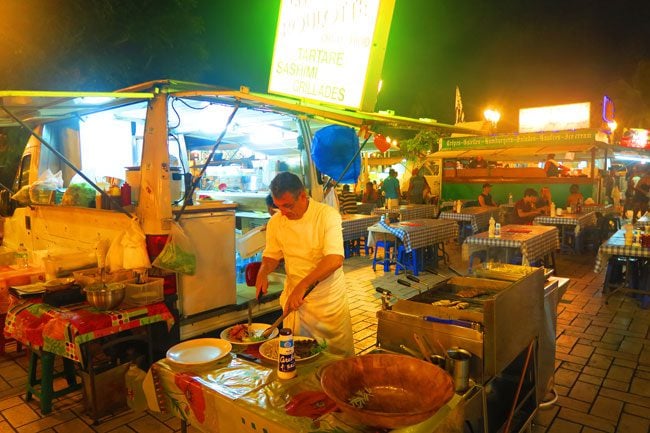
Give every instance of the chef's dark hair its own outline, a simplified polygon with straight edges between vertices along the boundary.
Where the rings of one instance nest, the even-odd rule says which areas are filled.
[[[270,184],[270,189],[273,197],[278,198],[287,192],[291,193],[295,199],[300,193],[304,191],[304,185],[298,176],[289,172],[282,172],[277,174]]]

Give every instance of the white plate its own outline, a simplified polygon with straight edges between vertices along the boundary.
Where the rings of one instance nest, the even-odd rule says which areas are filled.
[[[278,362],[278,340],[273,340],[264,342],[259,348],[260,354],[266,359],[273,362]],[[295,358],[296,362],[305,361],[311,359],[317,356],[322,352],[317,353],[307,357],[300,357],[296,355]],[[294,336],[294,343],[297,341],[312,340],[316,340],[310,337],[300,336]]]
[[[277,328],[273,330],[270,336],[266,339],[255,341],[240,341],[231,339],[229,336],[230,330],[235,327],[233,326],[223,330],[220,334],[220,337],[234,345],[244,345],[242,346],[258,344],[271,339],[277,336],[279,332]],[[249,329],[256,334],[254,335],[260,336],[271,325],[262,323],[252,323]],[[234,326],[240,326],[239,324]]]
[[[229,342],[222,339],[210,338],[199,338],[185,341],[178,344],[169,349],[166,354],[167,358],[175,364],[185,367],[200,367],[205,366],[218,360],[227,355],[232,350],[232,346]]]

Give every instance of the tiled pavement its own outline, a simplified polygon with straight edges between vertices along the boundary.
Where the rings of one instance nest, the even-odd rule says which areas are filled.
[[[558,257],[558,275],[571,278],[570,287],[559,305],[558,314],[557,349],[555,382],[559,398],[550,408],[540,411],[532,429],[533,433],[594,433],[601,432],[650,433],[650,310],[641,310],[633,299],[616,294],[607,306],[600,292],[604,275],[592,273],[595,256],[588,254]],[[150,413],[124,412],[93,427],[91,419],[85,415],[82,395],[78,393],[55,400],[53,413],[42,418],[36,402],[25,403],[22,398],[27,366],[25,356],[10,348],[9,353],[0,359],[0,432],[57,432],[61,433],[108,432],[148,432],[163,433],[180,431],[180,423],[177,419]],[[346,260],[345,266],[357,353],[363,353],[373,348],[377,324],[375,314],[380,307],[379,296],[373,288],[380,286],[389,289],[399,297],[408,297],[414,294],[414,290],[397,284],[395,275],[372,271],[368,257],[356,257]],[[459,247],[450,245],[451,265],[457,270],[464,270],[466,265],[460,262]],[[422,275],[423,282],[431,283],[440,278],[426,273]]]

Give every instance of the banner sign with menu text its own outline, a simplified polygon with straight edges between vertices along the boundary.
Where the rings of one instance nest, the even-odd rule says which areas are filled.
[[[488,136],[472,136],[448,138],[441,138],[440,151],[483,149],[489,149],[509,147],[539,147],[556,145],[581,144],[597,141],[601,141],[601,135],[597,130],[583,129],[584,130],[552,132],[509,134],[503,134]]]

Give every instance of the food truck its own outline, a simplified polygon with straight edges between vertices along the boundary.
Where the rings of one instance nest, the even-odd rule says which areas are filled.
[[[178,339],[186,339],[244,320],[254,289],[238,278],[237,236],[262,223],[269,217],[265,203],[269,183],[278,171],[291,171],[300,176],[314,200],[322,199],[322,178],[312,161],[311,138],[323,127],[336,124],[372,133],[425,129],[455,131],[454,126],[328,107],[283,97],[251,93],[244,88],[237,91],[186,82],[165,80],[148,82],[110,93],[68,92],[0,92],[0,126],[20,125],[31,130],[11,192],[2,192],[5,221],[3,249],[10,254],[22,245],[29,251],[33,263],[43,263],[49,277],[61,277],[82,269],[98,267],[96,252],[98,243],[112,242],[136,221],[146,240],[147,253],[152,261],[163,248],[175,221],[190,239],[196,258],[195,274],[166,273],[153,268],[149,274],[165,277],[165,298],[179,319]],[[283,277],[276,274],[268,295],[253,309],[256,317],[278,310]]]
[[[438,151],[431,154],[430,159],[437,160],[441,168],[442,198],[450,200],[463,199],[476,201],[484,183],[492,184],[492,195],[499,204],[508,203],[511,194],[515,201],[522,197],[526,188],[540,189],[545,186],[550,188],[553,199],[559,207],[564,207],[571,184],[577,184],[585,198],[591,197],[595,203],[601,203],[603,196],[601,171],[606,169],[607,158],[611,156],[608,131],[594,125],[589,119],[594,117],[590,102],[560,106],[521,109],[519,133],[506,133],[481,136],[454,136],[441,139]],[[552,153],[555,160],[570,169],[558,177],[548,177],[543,167],[546,160]],[[470,160],[481,156],[488,166],[479,168],[470,168]]]

